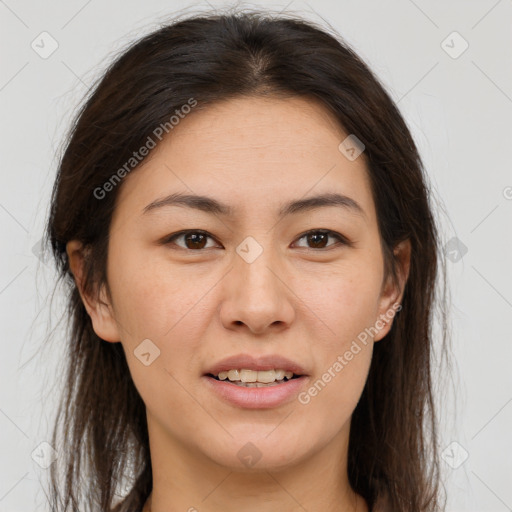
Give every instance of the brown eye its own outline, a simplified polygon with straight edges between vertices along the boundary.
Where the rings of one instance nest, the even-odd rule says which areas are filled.
[[[201,249],[205,247],[206,241],[206,236],[200,233],[199,234],[191,233],[184,235],[184,237],[185,243],[189,249]]]
[[[187,231],[175,234],[167,238],[164,242],[166,244],[174,244],[174,240],[183,239],[184,241],[184,246],[179,244],[175,244],[179,247],[183,249],[194,250],[200,250],[205,248],[207,243],[207,239],[212,237],[205,232],[196,230],[194,231]]]
[[[322,249],[330,247],[335,245],[346,244],[348,245],[348,241],[341,235],[333,231],[327,230],[313,230],[306,233],[299,238],[299,240],[306,239],[308,246],[305,248],[318,249]],[[328,239],[331,237],[336,239],[341,243],[327,245]]]
[[[211,247],[207,247],[207,240],[210,239],[214,240],[212,236],[206,232],[198,230],[189,230],[171,235],[164,239],[162,243],[166,245],[176,245],[181,249],[193,251],[200,251]],[[301,236],[298,240],[305,239],[307,244],[306,248],[316,250],[329,249],[330,247],[342,245],[351,245],[349,241],[343,236],[336,232],[328,230],[311,230]],[[328,244],[329,238],[338,239],[338,244],[334,243]],[[174,242],[180,239],[184,240],[182,244]]]

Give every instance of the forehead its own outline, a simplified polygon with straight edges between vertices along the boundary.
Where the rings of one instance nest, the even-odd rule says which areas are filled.
[[[161,149],[170,149],[178,144],[186,143],[195,144],[199,151],[203,147],[219,156],[226,153],[231,153],[235,156],[249,151],[261,157],[291,156],[290,150],[299,158],[304,155],[332,150],[333,144],[335,149],[347,135],[331,113],[318,101],[299,97],[283,98],[239,97],[207,106],[203,109],[199,108],[183,118],[167,137],[167,145],[162,144]]]
[[[203,109],[198,107],[179,121],[157,146],[143,164],[127,178],[120,192],[127,200],[138,201],[138,209],[142,210],[151,201],[174,192],[214,196],[221,202],[233,205],[236,212],[251,204],[275,209],[277,204],[320,193],[333,192],[351,197],[371,214],[373,208],[364,154],[351,162],[339,149],[339,145],[348,135],[329,111],[318,102],[303,98],[274,99],[255,97],[243,97],[209,105]]]

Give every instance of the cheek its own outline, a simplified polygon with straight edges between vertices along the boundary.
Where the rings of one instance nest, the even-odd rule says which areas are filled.
[[[331,438],[335,436],[343,426],[348,424],[360,398],[367,379],[372,353],[372,348],[370,344],[366,345],[359,344],[361,346],[352,352],[349,347],[335,354],[329,359],[329,363],[323,368],[323,372],[311,379],[310,385],[297,397],[302,409],[302,421],[306,423],[310,432],[314,432],[318,437]],[[352,354],[349,361],[345,355],[347,351]]]
[[[378,265],[374,262],[361,261],[347,262],[341,267],[329,271],[329,275],[321,276],[316,275],[314,279],[308,279],[302,291],[301,297],[307,306],[318,315],[318,321],[322,321],[328,329],[321,331],[329,334],[324,339],[329,352],[341,350],[348,343],[368,327],[374,324],[377,316],[381,283],[381,276]]]
[[[298,397],[300,403],[304,406],[303,413],[312,429],[319,432],[327,430],[326,434],[334,436],[340,427],[349,420],[359,400],[367,379],[373,351],[373,341],[366,330],[373,326],[376,319],[379,287],[379,276],[375,274],[353,272],[348,279],[340,277],[331,279],[327,287],[309,288],[309,295],[315,304],[311,309],[319,312],[318,328],[327,325],[326,335],[314,339],[313,354],[318,363],[316,367],[316,371],[304,393]]]
[[[162,339],[167,339],[180,330],[182,321],[186,316],[188,323],[197,317],[197,311],[204,307],[201,299],[207,290],[214,285],[214,276],[207,276],[196,282],[186,272],[178,271],[163,258],[155,258],[149,261],[142,250],[136,251],[127,249],[111,268],[109,276],[114,297],[115,313],[127,340],[136,343],[146,338],[153,339],[159,344]],[[112,261],[116,260],[114,255]]]
[[[219,277],[212,275],[194,279],[189,274],[178,272],[167,262],[154,259],[149,263],[135,254],[125,254],[125,258],[118,260],[118,264],[112,266],[111,278],[116,318],[122,331],[121,338],[133,379],[142,396],[149,399],[153,396],[171,400],[173,393],[169,394],[169,386],[174,384],[175,390],[181,387],[174,381],[173,376],[181,383],[190,377],[190,371],[197,371],[195,358],[210,321],[208,311],[216,310],[212,301],[213,294],[206,294],[214,286]],[[152,361],[149,366],[144,366],[142,353],[149,353],[145,362]],[[139,385],[145,387],[139,390]]]
[[[377,317],[381,277],[376,262],[371,263],[362,261],[346,265],[336,272],[331,273],[328,279],[311,280],[303,290],[304,301],[315,314],[315,323],[326,335],[315,337],[311,331],[315,359],[318,361],[317,372],[301,403],[305,405],[311,403],[313,409],[318,407],[316,414],[321,415],[328,411],[330,416],[337,416],[340,421],[349,417],[356,405],[365,384],[373,351],[373,344],[370,334],[370,327],[374,326]]]

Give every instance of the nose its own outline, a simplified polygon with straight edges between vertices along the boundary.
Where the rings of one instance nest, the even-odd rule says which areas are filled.
[[[270,249],[265,249],[257,259],[249,263],[236,253],[233,266],[226,279],[220,313],[221,323],[228,329],[247,329],[254,334],[266,334],[287,329],[293,322],[295,315],[295,309],[293,305],[294,294],[287,279],[286,274],[278,264],[276,258],[272,257]]]

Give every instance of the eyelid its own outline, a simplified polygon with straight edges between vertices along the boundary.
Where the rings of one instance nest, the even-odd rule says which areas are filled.
[[[311,229],[297,236],[295,241],[299,241],[309,234],[316,233],[321,233],[336,238],[339,242],[339,244],[332,244],[324,248],[318,248],[302,247],[300,248],[316,252],[320,252],[328,250],[333,247],[336,247],[342,245],[352,246],[352,242],[343,235],[335,231],[323,228],[317,228],[315,229]],[[195,233],[201,234],[219,243],[213,235],[206,231],[199,229],[189,229],[174,233],[163,238],[160,242],[161,244],[166,245],[172,244],[174,240],[184,235]],[[199,253],[206,249],[189,249],[185,247],[177,246],[180,249],[191,252],[195,252]]]
[[[332,238],[336,238],[339,242],[339,244],[332,244],[324,248],[315,249],[315,248],[304,247],[305,249],[317,252],[327,251],[331,248],[339,246],[340,244],[343,245],[352,246],[352,243],[343,235],[335,231],[323,228],[318,228],[309,230],[298,236],[296,240],[300,240],[305,237],[309,234],[315,233],[319,233],[331,236]]]
[[[200,229],[189,229],[187,230],[180,231],[164,237],[160,242],[161,244],[166,245],[172,244],[174,240],[184,235],[192,233],[200,234],[212,239],[219,243],[215,238],[215,237],[208,232]],[[195,250],[191,249],[187,249],[186,247],[176,246],[179,248],[191,252],[200,252],[206,249],[197,249]]]

